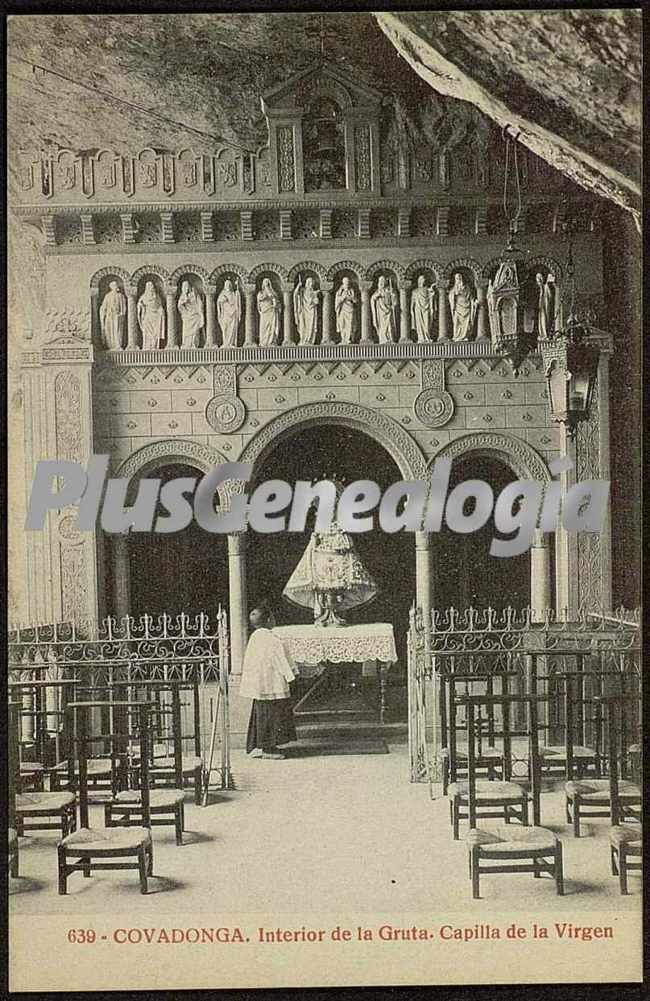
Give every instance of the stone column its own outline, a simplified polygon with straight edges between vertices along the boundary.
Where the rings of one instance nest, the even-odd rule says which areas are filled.
[[[555,572],[556,582],[556,605],[558,617],[566,616],[570,619],[577,614],[579,603],[578,597],[577,544],[577,537],[575,533],[569,533],[565,530],[560,517],[555,535],[556,547]],[[561,484],[561,494],[563,498],[576,481],[575,469],[576,459],[575,441],[570,438],[566,426],[562,424],[559,428],[560,444],[560,456],[569,459],[573,467],[557,477]]]
[[[530,602],[533,621],[543,621],[546,610],[552,608],[552,599],[550,569],[550,549],[547,535],[536,529],[530,557]]]
[[[137,312],[137,288],[134,286],[127,286],[125,290],[127,297],[127,349],[137,349],[139,337],[138,331]]]
[[[120,534],[112,536],[113,558],[113,609],[115,617],[119,620],[130,614],[130,566],[127,534]]]
[[[477,340],[490,340],[490,333],[488,311],[486,294],[487,284],[486,280],[477,281],[477,297],[478,301],[477,322]]]
[[[359,281],[360,288],[361,300],[361,324],[360,343],[366,343],[371,342],[371,325],[370,312],[369,295],[371,287],[371,282],[366,280]]]
[[[292,297],[293,287],[289,284],[282,284],[283,306],[283,337],[282,344],[289,345],[293,344],[294,322]]]
[[[322,343],[330,343],[334,341],[333,332],[333,282],[321,282],[322,300]]]
[[[172,285],[166,285],[165,291],[167,328],[166,349],[173,349],[178,347],[177,332],[176,307],[176,288]]]
[[[410,330],[410,305],[408,293],[411,287],[411,282],[405,281],[400,284],[399,290],[400,306],[400,341],[408,341]]]
[[[415,532],[416,585],[416,603],[421,608],[425,622],[429,623],[433,604],[432,554],[432,534],[427,532]]]
[[[205,287],[206,338],[205,347],[217,347],[217,331],[216,308],[215,295],[216,297],[216,286],[208,283]]]
[[[246,283],[243,285],[245,300],[245,337],[244,342],[245,346],[251,346],[255,344],[255,284]]]
[[[247,537],[245,533],[228,535],[229,596],[229,619],[231,654],[231,673],[241,675],[244,654],[248,637],[248,618],[246,580],[246,541]]]
[[[448,298],[448,287],[446,279],[436,281],[436,286],[438,294],[438,340],[444,341],[449,340],[451,321]]]
[[[91,326],[93,343],[97,346],[104,347],[102,336],[99,312],[100,303],[99,302],[99,288],[91,288],[90,292],[91,296],[91,313],[92,321]]]

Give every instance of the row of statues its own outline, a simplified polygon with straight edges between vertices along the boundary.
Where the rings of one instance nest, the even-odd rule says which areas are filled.
[[[379,343],[392,343],[399,339],[399,296],[390,279],[381,275],[369,300],[370,318]],[[310,345],[316,344],[322,295],[311,276],[299,276],[293,292],[293,314],[299,344]],[[456,272],[448,297],[451,323],[449,332],[453,341],[466,341],[474,336],[479,300],[462,273]],[[136,313],[143,349],[160,349],[165,338],[166,308],[153,280],[147,282],[137,302]],[[176,304],[181,320],[181,349],[198,348],[206,321],[203,297],[189,280],[183,280]],[[421,274],[410,296],[410,327],[419,342],[432,342],[437,308],[436,297],[442,293]],[[111,281],[100,307],[100,325],[105,348],[119,351],[123,346],[127,312],[127,300],[117,281]],[[241,289],[236,281],[226,279],[216,301],[216,312],[224,347],[236,347],[243,314]],[[281,301],[269,278],[264,278],[256,297],[258,320],[258,341],[261,346],[277,345],[281,340]],[[357,315],[358,293],[346,275],[336,290],[334,301],[335,330],[343,344],[351,344],[357,333]],[[554,287],[552,274],[546,279],[540,273],[535,277],[540,291],[537,309],[539,335],[545,337],[552,328],[554,317]]]

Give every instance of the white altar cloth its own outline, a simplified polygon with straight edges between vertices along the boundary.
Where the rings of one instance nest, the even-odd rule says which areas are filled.
[[[294,661],[299,665],[317,666],[327,661],[336,663],[377,661],[387,665],[398,661],[393,626],[389,623],[368,623],[336,627],[326,627],[311,625],[297,625],[276,627],[273,632],[282,639]]]

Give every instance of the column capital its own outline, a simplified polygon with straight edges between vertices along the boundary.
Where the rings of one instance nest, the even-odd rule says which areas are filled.
[[[289,282],[284,282],[280,284],[283,295],[292,294],[295,286]]]
[[[409,291],[412,287],[413,282],[409,279],[403,278],[398,283],[398,287],[399,291]]]
[[[320,282],[320,290],[325,293],[325,292],[329,292],[333,291],[334,284],[333,281],[324,280]]]
[[[126,297],[131,297],[135,298],[137,295],[137,286],[131,285],[125,285],[124,289]]]
[[[242,285],[245,295],[251,295],[255,292],[256,288],[255,284],[250,282],[243,282]]]
[[[373,284],[371,280],[363,279],[359,279],[359,287],[362,294],[365,293],[367,294],[371,289]]]
[[[437,277],[435,283],[436,289],[443,291],[449,291],[449,280],[445,277]]]
[[[164,283],[164,289],[165,295],[175,295],[177,291],[177,286],[172,283]]]
[[[217,291],[217,285],[210,283],[205,283],[204,288],[206,294],[214,295]]]

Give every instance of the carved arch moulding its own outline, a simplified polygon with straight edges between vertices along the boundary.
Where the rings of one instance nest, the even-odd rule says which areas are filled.
[[[357,262],[348,260],[344,260],[336,263],[329,268],[326,276],[328,280],[332,280],[336,275],[342,271],[352,271],[358,278],[363,280],[365,277],[365,268]]]
[[[321,281],[326,281],[328,272],[326,268],[321,264],[313,261],[304,261],[295,265],[289,270],[287,278],[289,282],[293,281],[304,271],[312,271],[317,274]]]
[[[170,284],[177,283],[184,274],[193,274],[200,278],[206,284],[209,280],[209,272],[201,266],[187,263],[177,268],[170,275],[168,280]]]
[[[90,284],[90,289],[98,289],[101,281],[106,278],[111,277],[115,277],[121,279],[128,286],[132,280],[130,273],[118,266],[114,267],[104,267],[99,270],[91,277]]]
[[[414,279],[419,272],[425,270],[431,271],[435,276],[436,280],[442,279],[443,275],[443,269],[440,263],[427,258],[423,258],[412,262],[405,268],[405,279]]]
[[[183,439],[166,439],[150,443],[140,448],[125,459],[114,474],[118,478],[142,477],[163,466],[177,463],[190,465],[203,473],[209,473],[214,467],[222,465],[229,461],[221,452],[211,446]],[[219,489],[217,493],[221,504],[226,500],[226,494]]]
[[[223,263],[215,268],[209,275],[209,281],[213,284],[217,282],[218,278],[225,275],[232,274],[236,275],[244,283],[249,281],[249,271],[240,264],[230,263]]]
[[[144,265],[133,272],[130,279],[132,284],[137,284],[138,281],[143,278],[150,275],[154,275],[166,282],[170,282],[170,276],[168,270],[159,265],[152,264],[150,265]]]
[[[340,401],[303,404],[285,412],[269,421],[246,445],[238,461],[256,463],[268,455],[277,444],[291,437],[303,427],[318,425],[339,425],[357,430],[368,435],[385,448],[398,467],[403,478],[407,480],[420,480],[426,478],[427,472],[426,459],[415,441],[396,421],[384,414],[361,405]]]
[[[542,457],[525,441],[515,436],[494,432],[474,432],[457,438],[440,448],[430,461],[430,467],[439,458],[458,458],[469,454],[495,458],[503,462],[522,480],[533,480],[546,484],[551,482],[551,475]]]
[[[443,271],[443,278],[449,280],[454,272],[463,269],[470,271],[477,282],[482,276],[482,267],[478,262],[470,258],[458,258],[445,265]]]
[[[371,264],[365,269],[364,278],[371,281],[379,272],[386,271],[392,271],[400,281],[405,278],[405,269],[403,265],[391,260],[380,260]]]
[[[249,272],[248,279],[249,283],[254,283],[260,276],[269,273],[274,273],[283,281],[287,281],[287,270],[281,265],[273,263],[263,263],[258,265]]]

